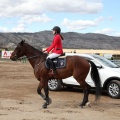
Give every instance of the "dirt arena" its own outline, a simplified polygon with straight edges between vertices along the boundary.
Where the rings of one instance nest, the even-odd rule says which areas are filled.
[[[85,106],[83,109],[78,106],[81,102],[83,97],[83,93],[80,91],[76,90],[70,90],[70,91],[66,89],[58,92],[54,92],[50,91],[50,96],[52,99],[52,104],[47,107],[49,108],[45,109],[42,109],[42,105],[44,102],[42,98],[37,94],[36,90],[39,82],[38,82],[34,76],[32,67],[31,67],[29,63],[25,63],[9,61],[10,62],[0,62],[0,120],[120,120],[120,99],[113,99],[104,94],[105,95],[102,95],[101,99],[98,104],[95,104],[94,99],[95,97],[93,93],[90,94],[89,99],[91,103],[91,107]]]

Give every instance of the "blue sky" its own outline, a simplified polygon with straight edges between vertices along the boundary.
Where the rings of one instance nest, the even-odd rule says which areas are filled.
[[[37,32],[46,30],[50,30],[56,25],[61,27],[63,33],[64,32],[69,32],[90,33],[100,33],[108,35],[116,36],[120,36],[120,17],[119,13],[120,9],[119,4],[120,6],[120,0],[58,0],[8,0],[0,0],[0,32]]]

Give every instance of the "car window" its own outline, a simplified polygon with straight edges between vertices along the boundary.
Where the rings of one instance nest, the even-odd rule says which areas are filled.
[[[118,68],[118,65],[117,65],[109,60],[106,59],[106,58],[99,56],[93,55],[94,59],[95,58],[103,64],[108,67],[113,68]]]
[[[91,58],[86,57],[82,57],[84,58],[91,61],[95,63],[96,66],[101,66],[99,63]]]
[[[94,59],[86,57],[84,56],[85,57],[81,56],[84,58],[88,60],[92,60],[91,61]]]

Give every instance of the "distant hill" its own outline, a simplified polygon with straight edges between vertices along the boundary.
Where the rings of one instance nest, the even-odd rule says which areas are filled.
[[[62,34],[64,38],[63,43],[63,48],[80,49],[104,49],[115,50],[120,49],[120,37],[107,36],[107,35],[102,34],[88,33],[84,34],[72,32],[71,32],[62,33]],[[39,49],[42,48],[47,47],[51,44],[53,36],[51,31],[40,31],[42,32],[30,33],[0,33],[0,47],[15,48],[18,43],[22,40],[24,40],[31,45]]]

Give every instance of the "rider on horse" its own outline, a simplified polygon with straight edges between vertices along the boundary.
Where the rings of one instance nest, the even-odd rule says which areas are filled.
[[[60,56],[62,54],[63,54],[62,42],[63,38],[61,34],[60,35],[61,31],[60,27],[56,26],[55,27],[54,26],[52,30],[54,37],[52,43],[48,48],[43,51],[45,53],[49,53],[51,50],[52,53],[47,56],[47,63],[49,63],[50,67],[51,70],[53,74],[57,74],[57,73],[56,69],[52,60],[53,59]]]

